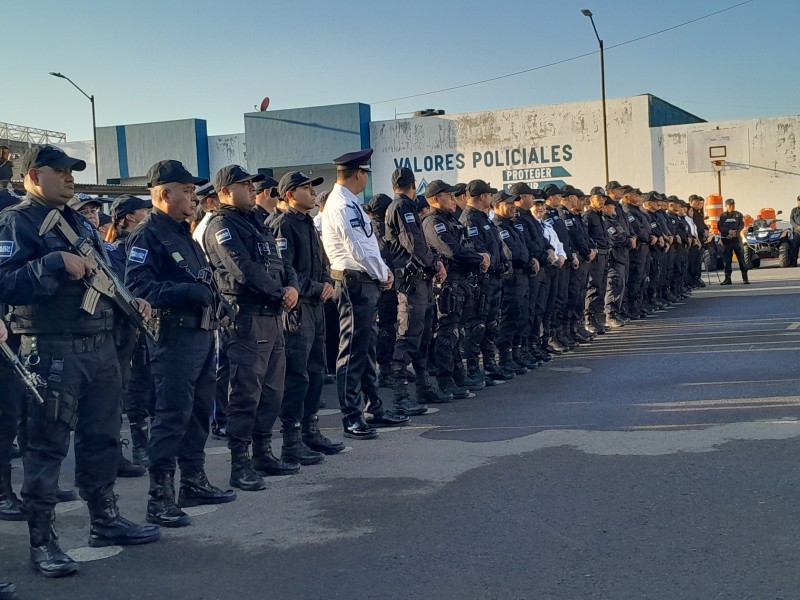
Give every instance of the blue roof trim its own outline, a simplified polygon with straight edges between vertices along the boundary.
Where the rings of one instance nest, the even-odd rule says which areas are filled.
[[[118,158],[120,179],[129,178],[129,171],[127,151],[125,125],[121,125],[116,127],[116,132],[118,151]]]
[[[195,123],[196,149],[197,155],[198,177],[209,179],[210,175],[209,171],[210,169],[208,149],[207,121],[197,119]]]

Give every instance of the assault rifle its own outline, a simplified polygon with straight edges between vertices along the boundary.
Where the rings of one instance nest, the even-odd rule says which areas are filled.
[[[46,217],[39,231],[39,235],[43,236],[52,230],[56,231],[74,252],[87,259],[94,274],[90,277],[84,277],[83,281],[87,288],[80,308],[91,315],[95,313],[100,296],[106,296],[119,308],[128,320],[146,336],[155,342],[155,335],[139,312],[136,300],[133,295],[118,278],[114,272],[106,263],[89,238],[79,236],[73,229],[58,210],[54,209]]]
[[[18,376],[34,398],[37,404],[41,405],[44,404],[44,399],[39,390],[46,387],[46,382],[39,374],[29,371],[7,343],[0,343],[0,350],[5,359],[12,365]]]

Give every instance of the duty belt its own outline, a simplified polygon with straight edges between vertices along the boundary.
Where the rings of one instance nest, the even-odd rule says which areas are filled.
[[[348,279],[351,280],[364,283],[378,283],[378,281],[369,276],[366,272],[362,271],[345,269],[346,270],[341,270],[331,269],[331,278],[337,281],[344,282]]]
[[[91,352],[101,347],[108,337],[109,332],[103,332],[91,335],[81,334],[37,334],[33,335],[23,334],[24,336],[35,337],[40,345],[52,346],[55,345],[69,348],[75,353],[82,353]]]
[[[237,314],[247,316],[279,316],[281,313],[281,308],[279,305],[278,307],[266,305],[240,304],[238,307]]]

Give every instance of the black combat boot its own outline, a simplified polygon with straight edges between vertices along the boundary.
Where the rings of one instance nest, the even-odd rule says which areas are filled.
[[[380,388],[384,388],[391,389],[392,387],[393,377],[391,368],[387,365],[380,365],[378,372],[378,383]]]
[[[483,355],[483,367],[487,377],[495,381],[507,381],[514,378],[514,373],[497,364],[493,355]]]
[[[749,284],[748,274],[746,270],[742,270],[744,271],[741,271],[741,274],[743,281],[744,284]]]
[[[721,285],[732,285],[731,274],[726,273],[723,280],[720,284]]]
[[[305,445],[302,440],[300,422],[284,422],[282,430],[283,436],[283,444],[281,454],[281,461],[288,464],[297,464],[305,466],[314,465],[323,462],[325,456],[323,453],[312,450]]]
[[[516,363],[530,370],[532,370],[538,367],[539,363],[528,351],[524,346],[516,346],[512,351],[512,360]]]
[[[567,325],[561,324],[556,330],[556,336],[559,341],[570,350],[575,349],[578,345],[577,343],[571,336]]]
[[[485,388],[488,384],[487,384],[485,375],[480,368],[478,361],[473,359],[468,359],[466,374],[463,381],[465,386],[471,391],[477,391]],[[491,385],[494,384],[493,379]]]
[[[453,399],[466,399],[476,396],[471,393],[467,387],[458,385],[452,377],[441,377],[437,379],[439,387],[444,393],[450,394]]]
[[[606,316],[606,324],[612,328],[616,328],[623,327],[625,323],[619,316],[617,313],[612,313]]]
[[[230,489],[224,491],[210,483],[203,469],[182,469],[181,474],[181,481],[178,504],[182,508],[190,507],[202,505],[228,503],[236,500],[236,492]]]
[[[393,371],[393,378],[392,385],[393,395],[394,413],[406,416],[418,416],[426,413],[428,409],[426,405],[418,403],[410,397],[404,369],[396,370]]]
[[[175,502],[174,481],[174,471],[150,471],[150,486],[146,517],[147,522],[165,527],[174,528],[190,525],[190,517],[180,509]]]
[[[69,557],[60,547],[54,525],[55,515],[52,511],[38,511],[29,513],[27,517],[30,537],[30,556],[33,567],[43,576],[54,578],[68,576],[78,571],[78,563]]]
[[[266,438],[253,438],[253,448],[252,469],[259,477],[290,475],[300,472],[300,464],[288,464],[277,459],[272,452],[271,440]],[[249,457],[248,464],[250,464]]]
[[[342,452],[345,448],[345,444],[340,442],[334,442],[322,434],[318,427],[318,417],[316,414],[309,417],[306,422],[302,422],[302,441],[310,449],[325,455],[334,455]]]
[[[16,593],[16,588],[13,583],[4,582],[0,582],[0,600],[14,600],[17,598]]]
[[[435,403],[448,403],[452,401],[454,397],[452,393],[446,392],[437,388],[426,372],[416,377],[416,392],[418,400],[422,402]]]
[[[582,344],[590,342],[592,338],[587,332],[584,333],[579,326],[578,322],[573,322],[570,327],[570,332],[573,338],[580,344]]]
[[[11,467],[8,465],[0,468],[0,521],[24,521],[25,519],[22,509],[22,503],[13,491],[11,483]]]
[[[116,545],[136,545],[149,543],[158,540],[161,534],[160,528],[153,525],[139,525],[122,517],[119,512],[116,502],[117,498],[114,494],[109,494],[87,502],[90,514],[90,529],[89,546],[94,547],[102,547]]]
[[[527,368],[515,359],[520,356],[514,357],[514,351],[510,348],[499,351],[499,365],[506,370],[509,371],[515,375],[523,375],[529,372]]]
[[[123,447],[127,447],[129,443],[127,439],[121,439],[119,444],[117,470],[117,477],[130,478],[144,476],[147,471],[145,467],[141,465],[135,464],[130,461],[124,456]]]
[[[266,488],[266,483],[260,473],[255,471],[248,452],[246,448],[244,449],[231,449],[231,466],[230,485],[245,491],[259,491]]]
[[[548,333],[547,345],[545,349],[552,354],[563,354],[569,352],[570,347],[561,342],[556,333],[556,328],[551,328]]]
[[[149,469],[150,463],[149,456],[147,451],[149,440],[149,428],[147,422],[130,423],[132,447],[132,463]]]

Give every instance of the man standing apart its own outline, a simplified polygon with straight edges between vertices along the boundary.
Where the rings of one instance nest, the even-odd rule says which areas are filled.
[[[730,198],[725,201],[725,210],[719,218],[718,227],[723,246],[724,267],[725,277],[721,285],[731,285],[732,265],[732,258],[734,254],[736,255],[743,281],[745,284],[749,284],[741,243],[740,233],[744,227],[744,218],[742,214],[735,210],[735,200]]]
[[[344,436],[353,439],[374,439],[379,435],[373,425],[400,425],[408,422],[408,416],[395,416],[383,408],[378,389],[376,354],[377,327],[376,323],[377,303],[381,289],[391,289],[395,278],[382,259],[373,227],[356,194],[362,193],[368,182],[371,170],[368,163],[374,150],[368,149],[343,155],[333,161],[337,168],[337,181],[328,197],[322,219],[322,243],[330,262],[331,276],[335,283],[333,298],[338,308],[340,324],[339,350],[336,369],[337,391],[343,416]],[[370,414],[365,422],[364,410]]]
[[[94,314],[80,308],[87,288],[83,280],[94,275],[88,259],[73,253],[54,230],[42,237],[38,233],[45,219],[56,211],[76,233],[89,239],[97,252],[104,257],[103,245],[93,228],[81,215],[66,206],[75,191],[72,172],[85,170],[86,162],[69,157],[58,147],[46,145],[32,147],[22,158],[22,170],[27,197],[23,202],[3,212],[0,224],[0,303],[9,304],[11,331],[21,335],[20,353],[47,383],[44,405],[29,404],[27,428],[28,439],[24,454],[23,510],[30,531],[30,555],[34,568],[45,577],[62,577],[78,571],[78,564],[61,550],[55,530],[55,506],[59,472],[74,433],[76,463],[75,476],[82,498],[87,501],[90,515],[90,546],[144,544],[160,538],[159,528],[134,524],[120,516],[114,492],[119,438],[121,378],[112,332],[116,312],[108,299],[101,295]],[[138,302],[142,316],[149,319],[150,307],[146,302]]]
[[[233,490],[223,491],[210,484],[204,470],[205,456],[204,447],[208,437],[214,390],[215,371],[214,330],[217,326],[215,316],[216,296],[209,284],[211,272],[203,251],[191,237],[187,219],[193,215],[197,204],[195,186],[207,181],[191,175],[179,161],[165,160],[157,163],[149,170],[147,178],[154,209],[129,237],[126,282],[134,292],[143,296],[157,309],[158,335],[152,354],[151,368],[156,391],[156,403],[148,451],[150,479],[147,521],[167,527],[189,526],[190,518],[175,502],[174,479],[176,460],[181,469],[180,507],[229,502],[236,498]]]
[[[334,455],[345,449],[344,444],[331,441],[319,431],[317,413],[319,409],[325,371],[325,326],[324,305],[333,295],[333,282],[327,273],[318,233],[308,213],[316,206],[316,194],[314,187],[323,183],[323,178],[312,179],[301,172],[289,172],[282,177],[278,188],[280,196],[286,200],[289,208],[273,221],[277,245],[284,259],[295,271],[298,283],[299,303],[291,310],[284,313],[284,329],[286,352],[286,373],[284,395],[280,411],[284,437],[282,460],[292,463],[309,464],[322,461],[323,455]]]

